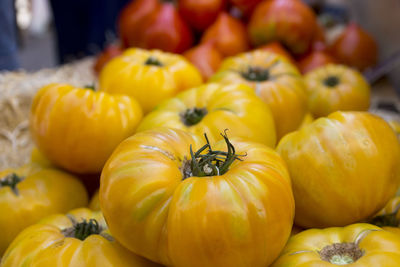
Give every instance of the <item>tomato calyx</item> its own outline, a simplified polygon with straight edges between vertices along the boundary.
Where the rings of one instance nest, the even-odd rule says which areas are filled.
[[[332,88],[336,87],[340,82],[340,79],[336,76],[328,76],[323,82],[325,86]]]
[[[400,222],[396,215],[397,215],[398,210],[394,212],[389,214],[381,215],[374,217],[370,222],[370,223],[379,227],[387,227],[385,226],[394,227],[398,227],[400,226]]]
[[[158,59],[152,56],[150,56],[145,62],[144,64],[147,65],[162,67],[163,66],[162,62],[158,60]]]
[[[188,109],[181,113],[180,114],[181,121],[187,126],[191,126],[195,125],[201,121],[205,115],[207,115],[208,112],[206,108],[195,108],[197,107]]]
[[[269,69],[267,69],[260,67],[249,66],[247,69],[248,70],[243,71],[240,73],[243,78],[249,81],[257,82],[261,82],[266,81],[270,79],[270,73]]]
[[[329,262],[336,265],[345,265],[350,264],[355,262],[364,255],[364,251],[362,251],[356,243],[350,242],[352,243],[335,243],[324,247],[319,253],[322,260]]]
[[[236,160],[243,161],[242,157],[247,155],[240,155],[236,154],[235,148],[228,138],[225,130],[224,134],[221,134],[227,146],[227,151],[218,151],[212,149],[206,134],[204,134],[206,140],[206,144],[197,151],[193,152],[192,146],[190,146],[190,152],[191,156],[190,165],[189,164],[191,172],[190,171],[191,176],[201,177],[210,176],[217,176],[225,174],[229,169],[232,163]],[[202,153],[207,149],[209,150],[205,153]]]
[[[11,173],[0,179],[0,188],[2,187],[9,186],[16,196],[17,195],[19,194],[17,186],[17,184],[21,182],[24,178],[19,176],[15,173]]]
[[[91,235],[99,235],[102,231],[103,229],[95,219],[91,219],[87,221],[85,218],[84,220],[80,222],[76,222],[75,220],[71,220],[73,221],[73,226],[69,228],[64,229],[62,232],[63,233],[65,237],[71,237],[76,238],[82,241],[83,241],[88,237]]]
[[[94,84],[84,86],[84,89],[88,89],[94,91],[95,91],[95,84],[93,83]]]

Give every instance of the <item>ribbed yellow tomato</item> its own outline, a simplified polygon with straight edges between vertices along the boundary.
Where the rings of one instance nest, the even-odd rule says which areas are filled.
[[[307,99],[305,91],[303,79],[298,70],[285,58],[277,54],[266,51],[257,50],[252,52],[242,54],[235,57],[228,58],[221,64],[220,68],[215,75],[210,78],[210,81],[227,84],[238,83],[246,84],[252,87],[260,98],[270,107],[275,121],[278,139],[289,132],[296,130],[301,123],[307,111]]]
[[[96,211],[102,209],[100,208],[99,191],[96,191],[92,197],[89,204],[89,208]]]
[[[107,226],[100,211],[94,212],[85,208],[82,208],[71,211],[67,215],[59,214],[53,215],[46,218],[34,225],[27,228],[17,236],[5,253],[1,263],[1,267],[102,267],[154,267],[159,265],[150,262],[128,251],[115,241],[109,233]]]
[[[309,108],[313,115],[317,117],[326,116],[335,111],[341,110],[344,111],[364,111],[368,110],[370,103],[370,86],[364,78],[358,71],[346,66],[331,64],[316,69],[306,74],[305,79],[306,86],[308,97],[308,102]]]
[[[288,164],[296,202],[296,224],[305,228],[316,227],[343,226],[369,218],[379,211],[395,193],[400,183],[400,149],[396,135],[389,125],[380,117],[364,112],[336,112],[331,114],[326,118],[321,118],[300,130],[285,136],[278,145],[277,150]]]
[[[65,212],[71,209],[87,205],[88,197],[85,189],[82,183],[72,175],[53,169],[43,169],[34,165],[26,165],[18,169],[8,169],[0,172],[0,228],[2,231],[0,235],[0,257],[10,243],[21,230],[30,225],[35,223],[42,218],[50,214],[61,212]]]
[[[32,136],[38,148],[47,158],[58,166],[76,173],[96,173],[100,172],[105,162],[117,145],[123,140],[134,133],[135,129],[142,117],[142,112],[139,105],[134,99],[127,96],[114,96],[101,92],[95,92],[89,89],[77,88],[64,84],[51,84],[41,89],[35,97],[31,109],[30,128]]]
[[[211,146],[197,136],[177,129],[161,128],[157,130],[138,133],[122,142],[114,152],[103,169],[100,190],[100,203],[111,232],[115,238],[130,250],[151,260],[170,266],[182,267],[245,266],[268,266],[278,255],[290,235],[294,213],[294,205],[289,176],[285,164],[276,152],[264,145],[236,139],[231,143],[224,134],[224,139]]]
[[[279,258],[271,267],[329,267],[341,265],[352,267],[396,267],[400,266],[400,237],[394,234],[372,225],[368,224],[355,224],[342,228],[334,227],[320,230],[314,229],[304,231],[296,235],[292,236]]]
[[[274,148],[276,142],[276,138],[273,118],[270,111],[266,105],[256,96],[251,88],[245,85],[222,85],[213,83],[204,85],[185,91],[173,98],[165,101],[152,112],[145,117],[138,128],[138,132],[161,127],[177,128],[197,134],[201,135],[205,132],[212,142],[221,138],[220,133],[229,128],[229,135],[233,137],[242,137],[252,141],[260,142]]]
[[[300,129],[310,124],[314,121],[314,118],[312,114],[308,112],[305,116],[300,126],[299,125],[299,129]]]
[[[162,101],[175,95],[179,92],[192,87],[202,84],[202,77],[198,70],[188,61],[183,56],[163,52],[156,50],[149,51],[136,48],[132,48],[125,51],[122,55],[115,58],[106,65],[99,76],[100,90],[112,93],[119,93],[132,96],[139,101],[145,113],[149,112]]]

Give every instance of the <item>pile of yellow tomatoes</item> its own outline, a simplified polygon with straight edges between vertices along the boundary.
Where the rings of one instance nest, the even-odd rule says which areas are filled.
[[[105,266],[247,267],[336,266],[334,265],[400,267],[399,197],[394,198],[400,183],[400,145],[395,130],[383,119],[367,112],[370,102],[370,86],[359,72],[345,66],[332,64],[313,70],[303,77],[289,60],[272,52],[257,50],[230,57],[224,60],[219,69],[206,83],[197,69],[182,56],[154,50],[131,48],[109,62],[100,73],[98,87],[79,88],[66,84],[50,84],[40,89],[33,100],[30,117],[30,132],[36,147],[32,153],[31,162],[18,169],[0,171],[0,267],[32,267],[53,266],[74,267]],[[87,189],[94,195],[89,204]]]

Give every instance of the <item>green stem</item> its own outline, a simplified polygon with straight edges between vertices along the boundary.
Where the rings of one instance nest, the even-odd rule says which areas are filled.
[[[144,64],[147,65],[159,66],[160,67],[164,65],[156,58],[152,56],[150,56],[145,62]]]
[[[242,77],[249,81],[260,82],[269,80],[270,76],[270,72],[269,69],[263,69],[265,68],[249,66],[247,70],[242,72],[241,73]]]
[[[95,84],[94,83],[91,85],[87,85],[83,88],[88,89],[94,91],[95,91]]]
[[[201,121],[208,112],[207,113],[207,109],[203,108],[192,108],[186,110],[180,114],[181,120],[186,126],[191,126],[195,125]]]
[[[4,177],[5,178],[0,179],[0,188],[3,187],[7,186],[10,187],[15,194],[18,195],[18,193],[17,184],[21,182],[24,178],[19,176],[15,173],[11,173]]]
[[[73,221],[73,227],[63,230],[64,236],[76,238],[83,241],[84,240],[91,235],[99,235],[102,231],[102,229],[98,222],[94,219],[90,219],[89,221],[85,220],[81,222],[77,223],[78,222]]]
[[[340,82],[339,78],[336,76],[330,76],[326,78],[323,82],[325,86],[332,88],[337,86]]]

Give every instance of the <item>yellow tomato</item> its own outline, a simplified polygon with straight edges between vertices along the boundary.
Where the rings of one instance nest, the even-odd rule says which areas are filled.
[[[50,214],[61,212],[65,212],[71,209],[86,205],[88,200],[87,194],[85,189],[81,182],[73,176],[63,172],[53,169],[45,169],[32,165],[27,165],[17,169],[8,169],[0,172],[0,229],[2,229],[0,236],[0,257],[10,243],[21,230],[30,225],[35,223],[42,218]]]
[[[396,120],[389,120],[388,122],[390,125],[394,130],[399,138],[400,138],[400,121]]]
[[[150,262],[130,252],[117,243],[110,234],[103,217],[100,211],[92,211],[85,208],[81,208],[71,211],[67,215],[59,214],[49,216],[38,223],[29,227],[19,234],[7,250],[1,262],[2,267],[99,267],[154,267],[159,265]]]
[[[395,193],[400,183],[400,149],[396,135],[389,125],[381,118],[366,112],[335,112],[325,118],[321,118],[300,130],[285,136],[278,145],[277,149],[288,165],[293,184],[294,195],[296,202],[296,224],[305,228],[318,227],[343,226],[369,218],[379,211]]]
[[[291,237],[287,245],[278,259],[271,267],[331,267],[341,265],[352,267],[396,267],[400,266],[400,237],[394,234],[372,225],[368,224],[355,224],[343,228],[335,227],[324,229],[312,229],[304,231]]]
[[[368,110],[370,103],[370,87],[368,83],[358,71],[346,66],[331,64],[316,69],[306,74],[305,79],[308,97],[308,102],[309,108],[313,115],[317,117],[326,116],[335,111],[341,110],[344,111],[364,111]]]
[[[378,226],[381,227],[386,230],[400,234],[400,197],[398,196],[391,199],[382,210],[381,209],[371,221],[370,219],[370,223]]]
[[[198,70],[188,61],[183,56],[163,52],[156,50],[149,51],[136,48],[132,48],[125,51],[122,55],[115,58],[103,68],[99,78],[100,86],[100,90],[111,93],[118,93],[132,96],[139,101],[145,113],[149,112],[162,101],[175,95],[179,92],[192,87],[202,84],[202,77]]]
[[[114,152],[103,169],[100,190],[100,204],[113,236],[126,247],[132,251],[147,258],[168,266],[184,267],[243,266],[268,266],[278,255],[290,235],[294,213],[294,205],[289,176],[285,164],[276,152],[264,145],[236,139],[231,143],[224,134],[224,139],[211,146],[198,136],[176,129],[161,128],[157,130],[138,133],[122,142]]]
[[[34,147],[31,152],[31,156],[30,161],[35,164],[37,164],[42,167],[49,168],[54,167],[53,163],[48,159],[35,147]]]
[[[235,57],[228,58],[221,64],[220,68],[215,75],[210,78],[210,81],[228,84],[235,84],[240,83],[248,85],[252,87],[260,98],[270,107],[275,121],[278,139],[288,133],[297,129],[301,123],[307,111],[307,99],[303,80],[298,70],[285,58],[277,54],[266,51],[258,50],[251,52],[242,54]]]
[[[145,117],[138,128],[138,132],[161,127],[177,128],[200,135],[207,134],[211,142],[221,139],[220,133],[229,128],[229,135],[233,137],[242,137],[247,139],[265,144],[271,147],[275,147],[276,139],[274,122],[270,111],[266,105],[260,100],[256,96],[251,88],[245,85],[222,85],[213,83],[204,85],[185,91],[173,98],[165,101]]]
[[[314,121],[314,118],[310,112],[308,112],[305,116],[300,126],[299,125],[299,129],[300,129],[310,124]]]
[[[123,140],[134,133],[135,129],[142,117],[142,112],[138,103],[133,99],[127,96],[114,96],[101,92],[95,92],[90,89],[77,88],[64,84],[51,84],[42,88],[35,97],[31,108],[30,127],[32,136],[38,148],[50,161],[63,168],[76,173],[96,173],[100,172],[105,162],[117,145]]]
[[[96,211],[102,209],[100,208],[99,191],[97,190],[92,197],[92,198],[89,204],[89,208],[92,210]]]

